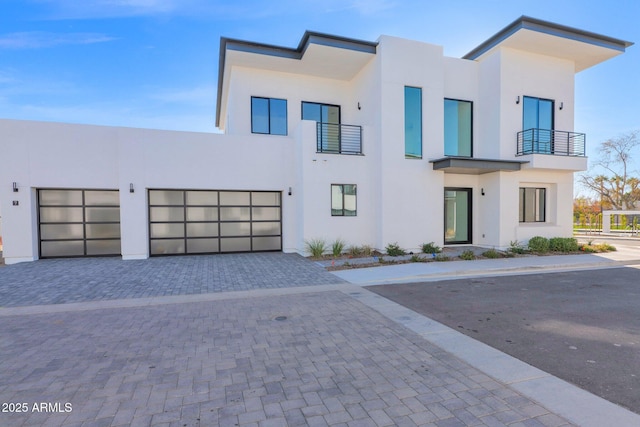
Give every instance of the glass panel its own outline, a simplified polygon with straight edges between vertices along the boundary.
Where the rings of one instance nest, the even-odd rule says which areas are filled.
[[[184,237],[184,223],[154,223],[150,225],[150,238],[163,238],[180,237]]]
[[[121,243],[119,239],[117,240],[91,240],[86,242],[87,250],[87,255],[120,255],[121,251]]]
[[[538,123],[538,100],[539,99],[525,96],[523,99],[523,130],[539,128]]]
[[[180,207],[151,207],[150,212],[150,221],[154,222],[173,221],[184,221],[184,208]]]
[[[150,244],[151,250],[151,254],[155,255],[166,254],[180,254],[185,253],[185,244],[183,239],[174,239],[172,240],[151,240]]]
[[[84,237],[83,224],[44,224],[40,226],[40,236],[42,240],[61,239],[83,239]]]
[[[120,224],[86,224],[86,238],[118,238],[120,237]]]
[[[445,242],[450,243],[466,243],[470,241],[469,228],[469,206],[470,192],[463,190],[445,190]]]
[[[218,221],[218,207],[187,207],[187,221]]]
[[[281,231],[280,222],[254,222],[252,232],[253,235],[280,235]]]
[[[83,208],[79,207],[70,208],[60,207],[41,207],[39,213],[40,211],[40,220],[42,223],[51,222],[83,222]]]
[[[280,207],[253,207],[252,210],[252,220],[256,221],[273,220],[280,220]]]
[[[48,205],[82,205],[82,190],[39,190],[39,202],[41,206]]]
[[[251,243],[250,238],[222,238],[220,242],[221,246],[221,252],[232,252],[251,251]]]
[[[519,219],[520,223],[525,221],[524,209],[525,189],[520,187],[519,192]]]
[[[281,192],[251,192],[252,201],[252,205],[280,206],[280,198]]]
[[[537,215],[536,220],[542,222],[546,221],[545,217],[546,197],[546,189],[542,188],[538,188],[536,192],[537,192]]]
[[[240,223],[220,223],[220,232],[221,236],[249,236],[251,229],[250,224],[252,223],[246,222],[242,222]]]
[[[224,221],[246,221],[250,220],[250,207],[226,207],[224,208],[220,208],[220,219]]]
[[[41,257],[52,257],[75,256],[80,256],[84,255],[84,241],[41,241]]]
[[[302,102],[302,120],[313,120],[317,122],[322,122],[321,113],[321,104],[306,102]]]
[[[218,239],[187,239],[187,249],[188,253],[206,253],[219,252],[219,243]]]
[[[250,192],[220,192],[220,205],[227,205],[246,206],[250,205]]]
[[[186,205],[201,205],[214,206],[218,204],[218,192],[214,191],[186,191]]]
[[[256,237],[251,240],[253,240],[253,250],[256,251],[277,250],[281,250],[281,237]]]
[[[444,104],[444,122],[445,156],[456,156],[471,157],[472,153],[472,103],[468,101],[462,101],[445,99]]]
[[[287,101],[282,99],[270,99],[270,133],[276,135],[287,135]]]
[[[413,87],[405,87],[405,112],[405,158],[422,158],[422,110],[421,89]]]
[[[218,222],[212,223],[187,223],[187,237],[209,237],[218,236]]]
[[[120,210],[118,207],[114,208],[90,207],[86,207],[85,210],[86,222],[120,222]]]
[[[115,206],[119,206],[119,191],[85,191],[85,205],[100,205]]]
[[[544,100],[539,100],[538,113],[538,128],[542,129],[553,130],[553,101],[549,100]]]
[[[251,97],[251,119],[252,133],[262,133],[269,134],[269,100],[265,98],[261,98]]]
[[[534,188],[525,188],[524,212],[525,212],[524,218],[525,222],[535,222],[536,218],[536,206],[535,199],[536,193]]]
[[[183,191],[161,190],[149,190],[149,205],[183,205],[184,203]]]
[[[331,185],[331,209],[332,215],[343,215],[343,204],[342,189],[342,185]]]
[[[326,123],[336,124],[340,124],[340,106],[324,105],[322,107],[322,121]]]
[[[344,216],[356,216],[356,185],[349,185],[347,184],[343,186],[344,196]]]

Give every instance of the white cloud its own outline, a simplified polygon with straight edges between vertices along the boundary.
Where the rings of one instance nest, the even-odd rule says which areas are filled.
[[[116,39],[105,34],[93,33],[58,33],[35,31],[33,32],[19,32],[0,35],[0,49],[29,49],[46,48],[60,45],[77,44],[89,44],[107,42]]]

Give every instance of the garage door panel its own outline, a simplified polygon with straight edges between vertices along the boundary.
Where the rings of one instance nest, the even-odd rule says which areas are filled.
[[[119,192],[115,190],[57,189],[38,189],[38,211],[40,254],[42,258],[55,257],[87,256],[98,255],[120,255],[121,251],[120,238],[120,225]]]
[[[281,192],[210,190],[149,190],[149,234],[151,255],[264,251],[281,250]]]
[[[59,257],[80,256],[84,256],[84,241],[81,240],[77,241],[45,241],[41,242],[41,257]]]

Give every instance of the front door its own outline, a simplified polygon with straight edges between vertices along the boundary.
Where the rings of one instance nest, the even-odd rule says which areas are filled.
[[[445,244],[465,244],[472,243],[471,239],[472,227],[472,190],[469,188],[445,188],[445,201],[444,205],[445,225],[445,233],[444,240]]]

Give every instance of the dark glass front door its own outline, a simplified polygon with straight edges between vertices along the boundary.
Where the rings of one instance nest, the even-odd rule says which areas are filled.
[[[472,229],[472,190],[469,188],[445,188],[445,206],[444,210],[445,222],[445,233],[444,240],[445,244],[462,244],[471,243]]]

